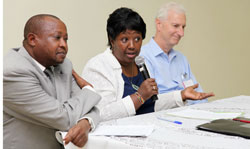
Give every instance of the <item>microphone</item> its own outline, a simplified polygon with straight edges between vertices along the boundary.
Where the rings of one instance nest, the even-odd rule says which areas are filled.
[[[139,71],[141,72],[144,79],[145,80],[149,78],[150,78],[150,76],[146,67],[144,59],[142,56],[138,56],[135,58],[135,62],[138,67],[139,67]],[[157,95],[154,95],[151,97],[153,101],[157,100],[158,99]]]

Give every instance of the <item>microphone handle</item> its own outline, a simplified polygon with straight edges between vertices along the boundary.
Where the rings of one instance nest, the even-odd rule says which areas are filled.
[[[146,66],[140,66],[143,67],[143,71],[141,71],[142,75],[144,79],[145,80],[149,78],[150,78],[149,74],[147,70]],[[157,95],[153,95],[151,98],[153,101],[154,103],[157,99],[158,101],[158,96]],[[140,68],[139,67],[139,69],[140,69]]]
[[[153,95],[151,98],[153,101],[154,103],[157,99],[158,101],[158,96],[157,95]]]

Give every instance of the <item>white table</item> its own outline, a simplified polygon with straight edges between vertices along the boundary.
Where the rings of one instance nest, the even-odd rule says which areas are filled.
[[[209,120],[193,119],[178,117],[171,116],[166,114],[167,112],[172,111],[179,111],[187,108],[217,112],[243,112],[245,117],[250,117],[250,96],[238,96],[236,97],[228,98],[214,101],[209,103],[199,104],[188,106],[147,114],[115,120],[111,121],[103,122],[99,125],[155,125],[155,131],[148,137],[118,137],[90,136],[87,144],[84,148],[94,149],[97,148],[115,148],[127,148],[150,149],[216,149],[220,149],[224,148],[233,149],[250,149],[250,139],[245,139],[240,137],[224,135],[215,133],[198,130],[196,128],[197,125],[209,122]],[[173,123],[164,121],[157,119],[158,116],[162,116],[166,117],[183,122],[184,123],[180,125]]]

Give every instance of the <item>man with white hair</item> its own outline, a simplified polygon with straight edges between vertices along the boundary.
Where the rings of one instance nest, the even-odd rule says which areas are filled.
[[[176,90],[182,90],[187,87],[191,85],[196,84],[197,82],[194,76],[191,71],[190,66],[185,56],[172,48],[177,45],[180,40],[184,35],[184,29],[186,25],[186,19],[185,10],[183,6],[174,2],[170,2],[163,5],[159,10],[155,20],[156,30],[155,36],[145,45],[142,47],[140,55],[144,57],[148,68],[151,73],[151,77],[155,79],[157,83],[160,94]],[[207,102],[207,98],[203,100],[187,100],[187,105],[204,102]],[[201,86],[196,89],[198,92],[202,92]]]

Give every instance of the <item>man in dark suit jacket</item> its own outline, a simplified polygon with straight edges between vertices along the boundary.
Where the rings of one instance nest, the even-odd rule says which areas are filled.
[[[3,137],[4,148],[19,149],[51,149],[62,148],[55,138],[55,132],[58,130],[65,131],[69,131],[65,139],[66,144],[70,141],[81,148],[87,141],[88,132],[98,124],[99,120],[99,112],[95,107],[101,98],[90,86],[86,86],[87,82],[83,79],[76,82],[72,74],[72,64],[66,57],[68,49],[67,44],[67,30],[65,24],[58,18],[54,16],[41,14],[31,17],[27,22],[25,26],[24,33],[23,47],[15,49],[11,49],[8,54],[4,57],[3,80]],[[48,73],[43,73],[45,69]]]

